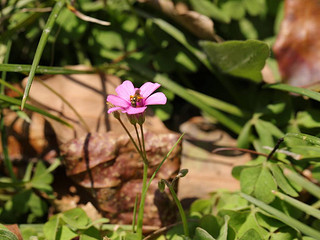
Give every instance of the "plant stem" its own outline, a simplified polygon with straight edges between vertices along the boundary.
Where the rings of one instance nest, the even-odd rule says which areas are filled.
[[[137,136],[138,144],[139,142],[140,151],[142,155],[141,157],[143,158],[143,162],[144,160],[144,156],[142,148],[142,146],[139,134],[138,130],[136,126],[136,124],[134,124],[135,131]]]
[[[137,193],[135,200],[133,215],[132,228],[132,230],[135,234],[136,230],[135,228],[136,222],[136,213],[138,202],[138,195]]]
[[[189,230],[186,216],[182,206],[173,188],[173,185],[168,183],[166,180],[165,182],[168,187],[175,202],[178,208],[181,218],[183,225],[184,232],[185,236],[189,237]]]
[[[117,118],[120,123],[126,132],[129,137],[131,141],[134,145],[136,149],[142,158],[142,156],[143,156],[139,148],[134,140],[132,136],[124,124],[120,118]]]
[[[143,221],[144,209],[145,201],[147,190],[147,182],[148,164],[144,162],[143,177],[142,192],[140,202],[139,210],[138,215],[137,228],[137,232],[138,240],[142,240],[142,231]]]
[[[144,133],[142,124],[140,124],[140,128],[142,140],[142,145],[143,149],[141,149],[144,154],[144,159],[147,163],[146,151],[145,146]]]

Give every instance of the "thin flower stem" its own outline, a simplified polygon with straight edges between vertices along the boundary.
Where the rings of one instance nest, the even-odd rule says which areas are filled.
[[[134,124],[135,131],[137,136],[138,144],[139,142],[140,151],[142,155],[141,158],[142,156],[144,162],[145,158],[144,160],[144,154],[143,153],[141,141],[138,130],[136,126],[136,124]]]
[[[168,183],[167,181],[164,181],[168,187],[175,202],[178,208],[181,218],[183,225],[184,232],[185,236],[189,237],[189,230],[186,216],[182,206],[173,188],[173,185]]]
[[[136,149],[140,155],[141,156],[143,156],[139,148],[134,140],[132,136],[124,124],[120,118],[117,118],[120,123],[126,132],[129,137],[131,141],[134,145]]]
[[[142,144],[143,148],[142,151],[144,154],[145,160],[147,163],[146,151],[145,146],[144,133],[142,124],[140,124],[140,128],[142,140]]]
[[[142,194],[141,195],[140,203],[138,215],[137,228],[137,232],[138,240],[142,240],[143,237],[142,232],[143,221],[144,209],[145,202],[147,190],[147,178],[148,168],[148,164],[144,163],[143,176]]]

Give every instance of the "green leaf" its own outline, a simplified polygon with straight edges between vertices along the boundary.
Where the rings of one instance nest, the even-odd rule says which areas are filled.
[[[269,48],[267,44],[263,42],[255,40],[248,40],[246,41],[227,41],[223,43],[216,43],[208,41],[202,41],[200,44],[208,56],[211,63],[225,73],[238,77],[249,79],[255,82],[259,82],[262,80],[262,76],[261,71],[265,64],[266,60],[269,56],[270,52]]]
[[[216,209],[220,211],[221,210],[226,210],[230,209],[231,210],[240,209],[244,209],[248,207],[248,202],[242,198],[238,195],[238,194],[225,192],[218,196],[218,204],[216,205]]]
[[[253,24],[248,19],[244,18],[239,21],[239,26],[242,33],[247,39],[258,39],[258,33]]]
[[[214,215],[206,215],[201,218],[199,223],[199,227],[204,230],[213,237],[218,237],[219,233],[219,231],[220,227],[216,218]]]
[[[291,196],[296,197],[298,196],[298,194],[295,190],[290,184],[284,175],[282,169],[280,169],[279,165],[274,163],[270,163],[272,162],[268,163],[268,166],[272,172],[273,175],[279,187],[287,194]]]
[[[255,184],[254,195],[255,196],[260,200],[261,200],[266,203],[269,203],[273,201],[275,197],[272,193],[273,190],[277,190],[277,185],[272,175],[269,170],[266,166],[263,166],[260,174]]]
[[[42,161],[39,161],[36,166],[36,169],[33,177],[31,180],[32,187],[36,188],[40,190],[50,192],[52,191],[52,187],[49,185],[52,183],[53,179],[53,175],[48,172],[47,169]]]
[[[242,19],[245,15],[245,9],[242,2],[240,1],[228,1],[224,3],[221,8],[222,8],[223,12],[228,16],[233,19],[238,20]]]
[[[320,117],[320,111],[316,109],[310,109],[307,111],[302,111],[298,112],[296,120],[297,122],[300,127],[309,128],[319,128],[320,126],[320,120],[319,115]]]
[[[56,240],[56,236],[58,232],[59,228],[60,218],[58,215],[55,215],[49,219],[49,221],[44,224],[43,229],[44,234],[47,240]]]
[[[253,229],[249,229],[239,240],[262,240],[262,239],[257,231]]]
[[[239,148],[243,148],[245,149],[249,148],[250,144],[252,140],[252,127],[253,125],[251,120],[249,120],[243,127],[238,137],[237,141],[237,145]]]
[[[213,203],[212,200],[208,199],[199,199],[195,201],[191,204],[190,210],[191,214],[193,212],[199,212],[203,214],[210,214],[211,212]]]
[[[261,126],[261,127],[266,129],[275,137],[279,139],[280,138],[284,137],[285,135],[277,126],[268,121],[265,121],[261,119],[258,120],[258,121]]]
[[[207,0],[190,0],[190,3],[193,9],[201,14],[205,15],[214,19],[225,23],[229,23],[231,19],[230,18],[227,14],[226,14],[213,3]]]
[[[75,231],[71,230],[68,226],[64,225],[62,225],[60,229],[59,236],[58,240],[59,239],[67,239],[65,240],[70,239],[70,240],[78,236],[78,235]]]
[[[2,229],[0,229],[0,239],[3,240],[18,240],[17,236],[15,234],[8,230]]]
[[[257,16],[257,15],[265,13],[267,9],[266,2],[265,0],[243,0],[244,4],[249,14],[253,16]]]
[[[215,238],[214,238],[205,230],[199,227],[197,227],[195,231],[195,234],[193,240],[215,240]]]
[[[251,194],[253,193],[255,189],[255,185],[262,170],[262,168],[260,164],[259,166],[249,167],[242,170],[240,176],[240,181],[241,191],[247,194]]]
[[[312,136],[307,134],[297,133],[288,133],[285,135],[285,139],[290,138],[288,139],[293,138],[293,139],[295,138],[303,141],[304,142],[311,144],[320,146],[320,138]]]
[[[259,140],[263,146],[273,147],[274,146],[274,142],[273,137],[271,133],[267,127],[266,129],[260,120],[261,119],[257,119],[255,122],[255,127],[257,134],[258,132]],[[264,149],[263,148],[263,152],[267,153],[270,150]]]
[[[224,221],[225,221],[223,226],[221,227],[219,237],[218,236],[217,240],[227,240],[228,238],[228,229],[229,229],[228,225],[230,218],[227,214],[225,217],[224,215]]]
[[[28,200],[28,204],[32,213],[36,216],[39,217],[44,216],[44,215],[47,211],[47,206],[45,202],[40,199],[42,198],[38,197],[35,193],[32,193],[29,202]]]
[[[77,208],[66,211],[61,216],[61,217],[65,223],[69,225],[71,228],[82,229],[86,229],[90,223],[91,222],[89,218],[83,209]]]
[[[66,44],[70,43],[70,41],[79,41],[81,37],[84,33],[86,29],[87,23],[87,22],[80,19],[73,13],[69,10],[69,9],[66,8],[62,9],[56,21],[56,23],[59,27],[59,38]]]
[[[309,90],[305,88],[301,88],[285,84],[277,83],[278,84],[273,84],[267,85],[264,87],[269,88],[276,89],[284,91],[296,93],[301,95],[306,96],[317,101],[320,101],[320,93],[310,90]]]

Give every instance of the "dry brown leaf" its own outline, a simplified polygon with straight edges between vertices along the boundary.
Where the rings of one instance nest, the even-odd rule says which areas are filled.
[[[319,0],[285,0],[285,12],[284,19],[282,22],[280,31],[273,49],[277,59],[282,77],[290,84],[296,86],[303,86],[312,84],[312,83],[320,81],[320,43],[319,39],[320,31],[319,24],[320,26],[320,7]]]
[[[61,149],[64,157],[67,175],[72,178],[74,182],[87,189],[97,201],[100,208],[105,214],[113,222],[125,224],[130,224],[132,220],[132,213],[136,196],[141,194],[143,167],[143,163],[140,156],[136,151],[127,134],[121,135],[111,132],[107,133],[97,133],[73,140],[66,144],[62,145]],[[162,194],[157,191],[157,182],[161,179],[169,180],[174,178],[180,168],[180,163],[181,145],[179,144],[173,151],[164,164],[153,181],[147,194],[144,220],[145,224],[155,226],[160,226],[173,220],[174,215],[171,207],[175,206],[171,202],[166,194]],[[166,133],[158,134],[146,132],[145,137],[147,157],[149,161],[148,177],[150,177],[164,157],[179,138],[178,134]]]
[[[249,154],[245,154],[235,151],[219,152],[219,154],[213,154],[212,150],[222,147],[236,147],[236,140],[223,130],[219,129],[213,124],[209,122],[202,117],[194,117],[180,126],[180,131],[186,133],[183,143],[183,148],[181,163],[181,170],[186,168],[190,170],[186,177],[182,178],[179,183],[179,198],[203,198],[208,197],[208,194],[219,189],[239,190],[239,182],[231,176],[232,167],[243,164],[250,160],[251,158]]]

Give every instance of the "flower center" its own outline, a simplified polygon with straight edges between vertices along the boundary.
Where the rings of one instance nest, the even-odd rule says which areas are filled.
[[[141,107],[143,105],[142,102],[143,97],[140,94],[140,90],[138,90],[140,89],[136,90],[134,95],[132,96],[131,94],[130,98],[131,106],[134,107]]]

